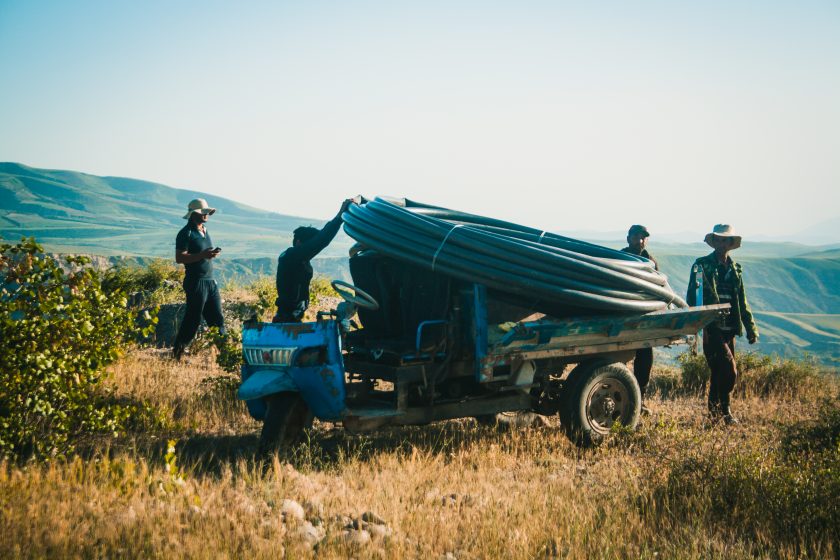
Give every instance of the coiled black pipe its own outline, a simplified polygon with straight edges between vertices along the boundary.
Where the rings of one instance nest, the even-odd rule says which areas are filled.
[[[561,307],[619,313],[645,313],[664,309],[670,304],[680,307],[688,306],[670,287],[665,276],[654,269],[650,260],[590,243],[494,219],[422,204],[403,199],[389,200],[377,198],[358,205],[352,205],[344,215],[344,228],[347,234],[365,246],[375,249],[384,255],[467,281],[480,283],[535,309],[546,308],[550,311]]]

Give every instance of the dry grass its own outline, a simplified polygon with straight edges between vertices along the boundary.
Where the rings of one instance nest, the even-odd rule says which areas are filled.
[[[363,558],[677,558],[830,557],[838,554],[837,528],[783,531],[746,507],[755,494],[736,495],[729,513],[717,503],[720,492],[739,492],[728,483],[758,484],[751,492],[773,492],[773,473],[784,473],[783,441],[794,427],[817,421],[837,407],[838,383],[825,381],[821,395],[835,399],[826,405],[815,391],[795,396],[795,389],[764,397],[750,393],[734,403],[744,425],[732,430],[707,423],[702,397],[659,390],[649,402],[653,412],[634,434],[620,433],[601,449],[583,452],[568,442],[554,418],[543,428],[503,430],[479,427],[470,419],[352,437],[329,424],[317,424],[309,442],[299,447],[288,463],[255,460],[258,423],[249,418],[242,403],[230,400],[230,388],[210,354],[191,356],[179,365],[154,350],[134,352],[113,368],[113,383],[123,398],[150,402],[167,415],[166,429],[101,443],[81,458],[49,465],[0,466],[0,557],[271,558],[285,557]],[[385,519],[390,535],[361,546],[342,541],[344,523],[368,510]],[[811,497],[813,508],[836,508],[819,514],[830,522],[837,517],[840,480],[836,471],[814,484],[799,480],[799,490],[820,488],[832,495]],[[287,498],[305,505],[307,520],[324,529],[326,536],[313,552],[300,535],[303,522],[283,519],[282,504]],[[179,474],[164,458],[168,437],[175,438]],[[659,367],[660,387],[671,387],[680,373]],[[796,457],[832,457],[831,451],[810,451]],[[758,467],[755,477],[735,463]],[[772,504],[765,505],[765,517],[773,515]]]

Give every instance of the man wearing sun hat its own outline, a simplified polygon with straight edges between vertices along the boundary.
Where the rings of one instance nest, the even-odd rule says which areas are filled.
[[[212,261],[222,249],[214,246],[205,225],[209,217],[215,213],[216,209],[210,207],[205,199],[194,199],[188,205],[188,210],[183,219],[189,220],[176,236],[175,253],[176,262],[185,266],[185,275],[183,286],[186,296],[186,311],[175,340],[173,351],[173,356],[176,360],[180,359],[186,347],[194,338],[203,316],[207,324],[218,328],[224,334],[225,329],[218,286],[213,276],[213,266]]]
[[[653,348],[641,348],[636,351],[633,367],[633,371],[639,385],[642,399],[641,409],[643,415],[651,413],[645,403],[647,385],[648,385],[653,362]],[[658,264],[654,257],[646,250],[647,239],[651,235],[645,226],[639,224],[630,226],[627,236],[627,240],[628,246],[621,250],[650,260],[655,270],[658,270]]]
[[[691,273],[687,298],[688,305],[696,305],[696,270],[701,271],[703,286],[702,304],[707,305],[729,302],[731,309],[727,316],[705,328],[703,336],[703,351],[711,372],[708,401],[709,411],[713,419],[721,418],[729,425],[740,423],[732,414],[730,407],[730,395],[737,377],[737,370],[735,358],[735,336],[741,336],[745,329],[749,344],[754,344],[758,339],[758,330],[745,294],[741,265],[731,259],[729,252],[740,247],[742,239],[729,224],[714,225],[713,231],[705,236],[705,242],[715,250],[712,254],[697,259]]]

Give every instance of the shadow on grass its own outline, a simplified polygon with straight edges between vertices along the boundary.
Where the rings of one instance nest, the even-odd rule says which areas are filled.
[[[319,426],[305,433],[302,443],[277,453],[278,460],[300,470],[332,471],[351,461],[368,462],[383,454],[409,456],[418,453],[428,456],[441,456],[447,459],[458,451],[475,446],[497,445],[504,449],[513,449],[522,444],[519,435],[527,433],[526,429],[501,424],[497,426],[480,426],[471,420],[455,420],[426,425],[384,428],[365,434],[352,434],[339,427]],[[207,434],[184,434],[176,438],[178,464],[196,476],[217,476],[242,464],[259,466],[266,471],[274,464],[275,455],[261,455],[258,450],[258,433],[248,434],[225,435]],[[162,464],[167,445],[167,437],[155,438],[136,438],[129,447],[136,454],[155,464]],[[539,430],[546,433],[542,445],[547,445],[552,452],[565,453],[574,452],[575,448],[562,437],[557,437],[559,429],[551,427],[544,427]]]

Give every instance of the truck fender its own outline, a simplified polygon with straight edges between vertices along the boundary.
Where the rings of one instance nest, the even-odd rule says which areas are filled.
[[[237,394],[238,398],[245,401],[259,399],[281,392],[298,392],[299,388],[288,371],[272,369],[273,370],[258,370],[247,377],[240,386]]]

